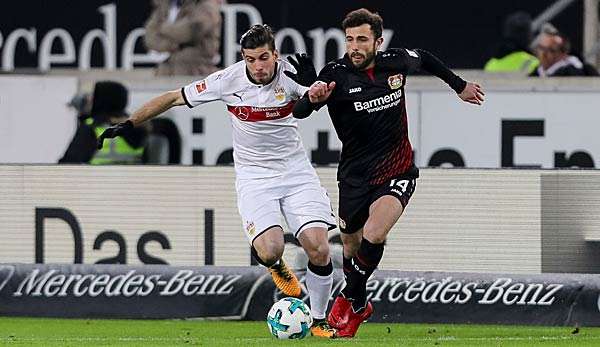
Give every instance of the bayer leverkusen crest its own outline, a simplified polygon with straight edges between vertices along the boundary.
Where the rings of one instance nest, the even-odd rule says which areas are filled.
[[[396,74],[398,75],[393,75],[388,77],[388,83],[391,89],[397,89],[401,87],[402,85],[403,75],[401,74]]]

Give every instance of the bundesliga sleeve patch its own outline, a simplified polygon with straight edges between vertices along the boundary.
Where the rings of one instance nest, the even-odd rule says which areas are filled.
[[[201,82],[196,84],[195,87],[198,93],[201,93],[206,90],[206,83],[205,81],[201,81]]]

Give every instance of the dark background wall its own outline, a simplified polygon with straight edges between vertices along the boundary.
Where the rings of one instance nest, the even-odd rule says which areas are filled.
[[[315,0],[274,2],[261,0],[242,1],[251,4],[259,9],[265,22],[271,23],[276,27],[289,27],[311,28],[318,27],[339,27],[345,14],[353,9],[364,7],[380,13],[384,20],[384,27],[394,29],[395,33],[390,46],[416,47],[428,49],[443,58],[451,66],[457,68],[481,68],[491,53],[495,44],[500,37],[503,20],[507,15],[520,10],[528,12],[534,18],[555,2],[549,0],[455,1],[397,1],[381,0],[359,1],[331,1]],[[572,38],[574,51],[580,51],[582,46],[583,10],[583,1],[577,1],[566,9],[551,22]]]
[[[306,0],[300,1],[232,0],[228,3],[248,3],[259,10],[264,20],[275,28],[293,27],[305,35],[305,40],[310,40],[305,34],[309,30],[319,27],[325,29],[338,27],[345,13],[355,8],[364,7],[377,11],[384,17],[384,26],[395,31],[390,46],[418,47],[427,49],[439,56],[454,68],[481,68],[490,55],[495,42],[500,38],[502,22],[507,15],[518,10],[526,11],[535,17],[554,2],[549,0],[457,1],[391,1],[387,0],[347,1]],[[54,28],[64,28],[72,35],[77,50],[84,35],[91,30],[104,27],[104,19],[97,7],[115,2],[117,10],[117,65],[120,66],[120,50],[127,34],[135,28],[143,26],[151,10],[150,1],[135,0],[119,1],[95,0],[78,1],[72,0],[25,0],[4,2],[0,14],[0,33],[2,37],[0,49],[4,50],[7,36],[17,28],[35,28],[38,48],[45,33]],[[583,2],[578,0],[551,22],[572,38],[575,53],[582,48]],[[14,65],[18,68],[36,68],[38,59],[36,52],[29,52],[22,40],[17,46]],[[101,51],[95,44],[92,53],[94,66],[101,66],[103,62]],[[247,20],[238,19],[238,38],[247,26]],[[328,49],[327,59],[333,59],[337,53]],[[138,44],[136,52],[144,52],[143,46]],[[60,52],[62,48],[55,44],[53,51]],[[310,54],[311,45],[307,45]]]

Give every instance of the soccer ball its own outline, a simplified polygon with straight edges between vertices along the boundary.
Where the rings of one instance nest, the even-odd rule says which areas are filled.
[[[286,297],[273,304],[267,315],[267,324],[270,331],[273,336],[279,339],[301,339],[308,335],[313,320],[308,307],[302,300],[290,297]]]

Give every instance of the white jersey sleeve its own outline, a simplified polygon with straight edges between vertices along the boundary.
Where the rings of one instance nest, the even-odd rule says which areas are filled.
[[[220,100],[222,97],[222,78],[223,71],[218,71],[209,75],[205,79],[193,82],[182,88],[182,94],[188,107],[192,108],[201,104],[213,101]]]
[[[309,89],[309,87],[306,87],[299,84],[294,81],[292,81],[293,86],[293,90],[296,98],[297,99],[301,98]]]

